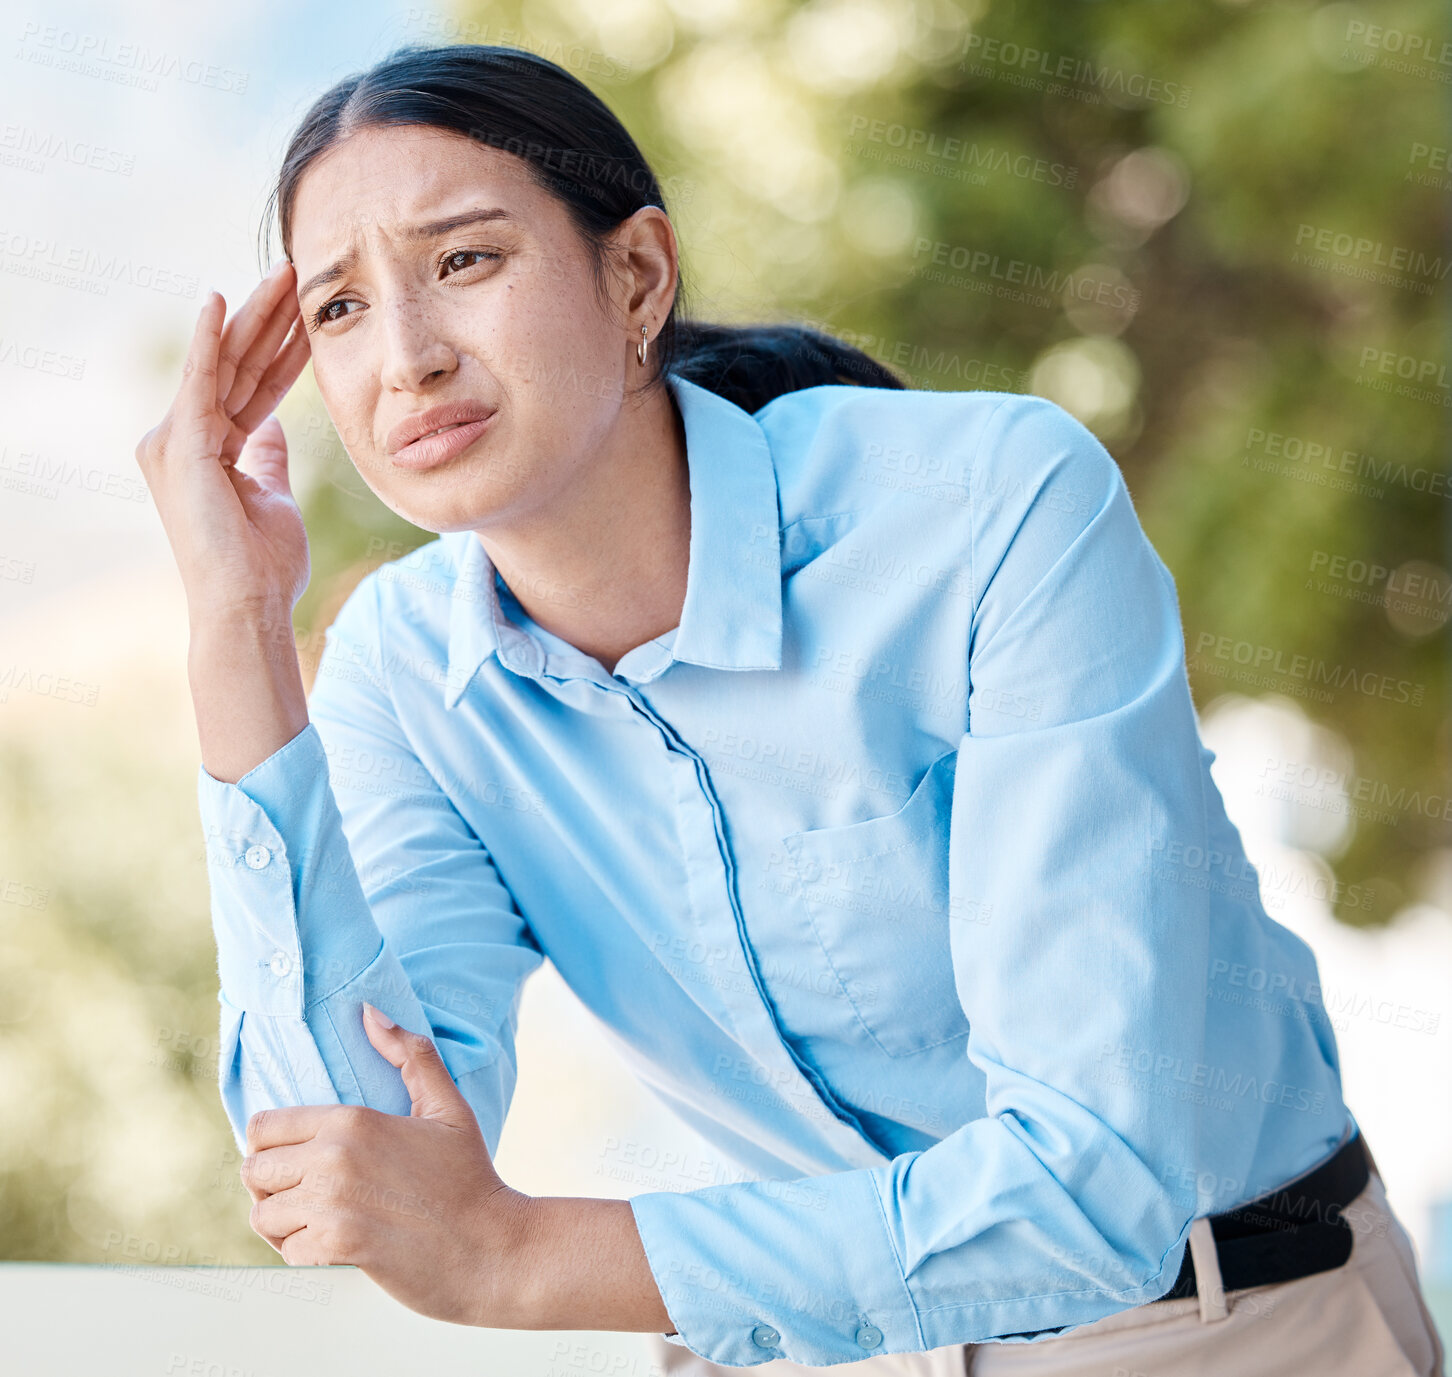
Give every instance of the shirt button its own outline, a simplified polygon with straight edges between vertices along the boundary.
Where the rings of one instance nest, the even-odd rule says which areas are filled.
[[[266,867],[270,862],[272,853],[266,845],[256,844],[247,849],[244,859],[248,867],[255,870],[259,870]]]
[[[870,1350],[880,1346],[883,1340],[883,1335],[879,1328],[870,1324],[863,1324],[856,1333],[856,1341],[862,1348]]]
[[[274,953],[269,963],[269,968],[276,977],[283,978],[289,975],[292,969],[292,961],[288,954],[280,950]]]
[[[753,1329],[751,1337],[754,1344],[762,1348],[771,1348],[779,1345],[780,1337],[778,1331],[768,1325],[758,1325]]]

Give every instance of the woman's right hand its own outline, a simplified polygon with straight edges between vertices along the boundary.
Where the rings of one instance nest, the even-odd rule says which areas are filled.
[[[200,313],[176,397],[164,419],[141,439],[135,453],[156,505],[181,574],[194,627],[236,612],[291,621],[291,611],[309,582],[310,570],[305,527],[289,488],[286,440],[273,412],[307,363],[309,340],[300,320],[293,266],[284,259],[257,287],[223,330],[226,303],[219,293],[210,293]]]

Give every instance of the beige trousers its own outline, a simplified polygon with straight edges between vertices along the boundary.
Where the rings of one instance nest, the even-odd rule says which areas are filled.
[[[750,1372],[766,1377],[805,1377],[825,1371],[855,1377],[1211,1377],[1443,1377],[1443,1349],[1421,1294],[1413,1244],[1387,1202],[1381,1177],[1374,1169],[1363,1192],[1342,1213],[1355,1234],[1351,1257],[1341,1268],[1291,1281],[1224,1293],[1207,1223],[1197,1223],[1191,1236],[1199,1296],[1140,1305],[1051,1338],[1027,1342],[956,1345],[927,1352],[881,1355],[822,1369],[779,1359],[748,1368],[718,1366],[657,1335],[649,1335],[656,1372],[691,1377]]]

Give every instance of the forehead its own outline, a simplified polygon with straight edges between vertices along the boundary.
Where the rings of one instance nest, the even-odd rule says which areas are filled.
[[[291,227],[292,257],[299,267],[340,254],[376,234],[394,235],[416,224],[478,204],[508,209],[522,220],[548,213],[549,196],[535,183],[524,161],[459,134],[424,126],[366,128],[353,133],[315,160],[301,176],[294,196]]]

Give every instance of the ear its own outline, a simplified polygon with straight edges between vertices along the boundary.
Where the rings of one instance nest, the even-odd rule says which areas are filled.
[[[664,210],[657,206],[645,206],[628,217],[613,231],[619,251],[614,255],[624,272],[626,322],[632,345],[639,339],[641,324],[649,326],[649,338],[654,341],[670,312],[677,292],[679,252],[674,230]]]

